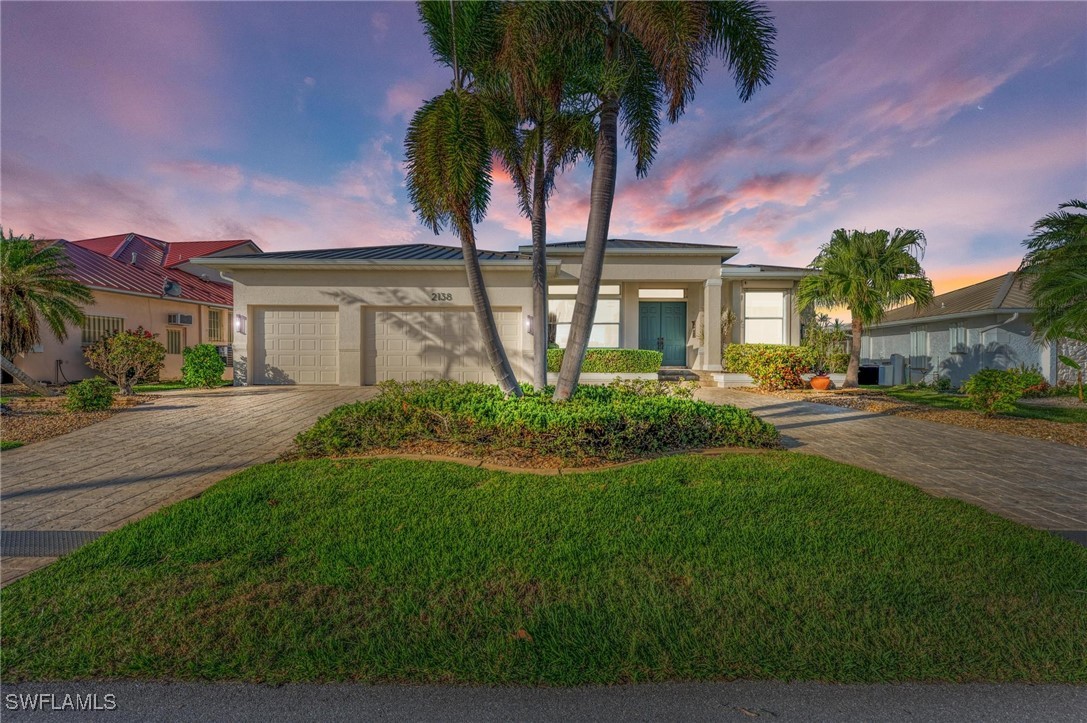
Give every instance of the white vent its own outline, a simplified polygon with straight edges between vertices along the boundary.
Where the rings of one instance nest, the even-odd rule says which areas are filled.
[[[168,324],[183,325],[192,325],[193,321],[193,316],[189,314],[168,314]]]

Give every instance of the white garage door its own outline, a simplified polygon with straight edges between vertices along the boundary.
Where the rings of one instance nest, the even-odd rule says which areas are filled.
[[[366,359],[364,379],[369,384],[390,380],[405,382],[432,379],[449,379],[461,382],[495,383],[479,330],[475,314],[471,309],[415,310],[373,310],[366,315],[365,353]],[[500,336],[508,354],[516,369],[521,349],[521,314],[519,310],[495,310],[495,316]]]
[[[281,307],[263,309],[257,315],[254,378],[254,384],[336,384],[338,380],[338,312],[333,310]]]

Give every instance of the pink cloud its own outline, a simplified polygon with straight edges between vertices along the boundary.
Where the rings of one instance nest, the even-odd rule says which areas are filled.
[[[386,91],[385,100],[381,110],[381,114],[384,120],[388,121],[397,119],[406,121],[410,119],[416,110],[421,106],[428,96],[424,84],[414,81],[403,80],[396,83]]]
[[[231,193],[241,188],[244,182],[244,178],[242,170],[239,166],[209,163],[197,161],[171,161],[152,163],[152,171],[169,180],[178,180],[196,186],[200,186],[221,193]]]

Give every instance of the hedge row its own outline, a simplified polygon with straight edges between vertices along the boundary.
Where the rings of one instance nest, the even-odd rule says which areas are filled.
[[[802,388],[807,384],[801,375],[810,371],[816,361],[816,352],[812,347],[771,344],[730,344],[725,349],[723,355],[723,364],[727,372],[749,374],[760,389],[771,390]]]
[[[589,348],[586,353],[581,369],[582,373],[657,373],[663,362],[663,352],[653,350],[631,349]],[[548,372],[559,372],[565,349],[554,348],[548,350]]]
[[[746,410],[675,396],[648,395],[620,387],[581,386],[571,401],[553,402],[553,387],[537,391],[527,387],[523,398],[506,397],[496,386],[439,381],[405,383],[385,382],[376,398],[338,407],[295,438],[297,452],[304,457],[349,455],[424,441],[446,442],[472,446],[480,455],[514,447],[573,463],[599,460],[622,461],[673,451],[723,446],[776,447],[779,443],[778,431]]]

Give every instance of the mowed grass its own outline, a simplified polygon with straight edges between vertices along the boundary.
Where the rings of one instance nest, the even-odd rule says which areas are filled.
[[[181,380],[175,381],[168,381],[134,385],[132,390],[137,393],[152,393],[160,391],[167,391],[185,389],[190,389],[191,387],[186,386]],[[217,385],[220,387],[233,385],[231,381],[227,380]]]
[[[575,476],[514,475],[451,464],[395,460],[324,460],[256,466],[187,501],[121,529],[3,590],[3,680],[114,677],[264,681],[423,681],[565,685],[633,681],[751,678],[851,681],[955,680],[1087,682],[1087,550],[1046,533],[1022,527],[960,502],[929,497],[911,486],[866,471],[794,452],[766,452],[710,458],[689,455]]]
[[[897,387],[877,387],[888,395],[899,400],[947,409],[962,410],[970,410],[966,397],[961,395],[941,393],[933,389],[899,386]],[[1074,423],[1087,424],[1087,404],[1070,407],[1054,406],[1039,406],[1016,402],[1014,411],[1003,414],[1002,416],[1044,420],[1065,423]]]
[[[20,447],[24,445],[24,442],[8,440],[0,440],[0,451],[3,451]]]

